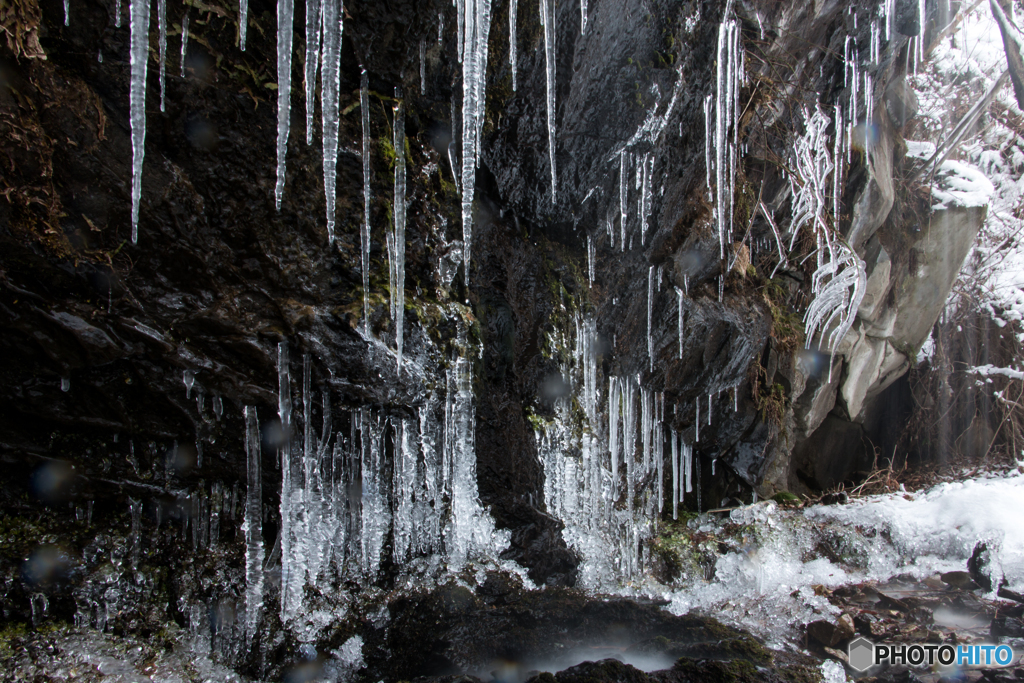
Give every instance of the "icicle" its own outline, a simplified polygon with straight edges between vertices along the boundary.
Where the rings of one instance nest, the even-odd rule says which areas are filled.
[[[277,177],[275,189],[275,208],[280,211],[285,185],[287,148],[290,129],[291,65],[293,28],[294,0],[278,0],[277,9],[277,20],[278,24],[277,39],[278,114],[277,121]]]
[[[291,436],[291,385],[288,346],[286,341],[278,342],[278,360],[277,365],[279,385],[278,410],[281,431],[279,451],[282,474],[282,484],[280,500],[280,511],[281,527],[279,532],[281,555],[281,617],[286,620],[294,613],[300,599],[304,573],[292,563],[297,549],[293,549],[295,517],[302,511],[293,508],[302,503],[293,500],[294,492],[301,487],[301,482],[295,482],[290,446]]]
[[[580,0],[581,20],[581,34],[585,34],[586,31],[588,7],[588,0]]]
[[[544,32],[546,79],[547,126],[552,196],[552,203],[557,205],[557,179],[555,145],[556,135],[556,120],[555,100],[556,78],[556,37],[555,14],[553,10],[553,4],[555,0],[540,0],[541,19]]]
[[[683,476],[685,490],[680,492],[680,501],[684,501],[684,493],[692,492],[692,471],[693,457],[692,446],[681,442],[681,453]]]
[[[717,461],[716,457],[712,459],[711,468],[711,472],[712,476],[715,476],[715,466]]]
[[[708,410],[707,423],[709,427],[712,422],[712,392],[709,392],[708,397]]]
[[[514,93],[517,88],[517,4],[518,0],[510,0],[509,15],[509,28],[510,32],[509,55],[512,77],[512,88]]]
[[[467,0],[454,0],[456,8],[457,20],[457,56],[460,63],[464,62],[464,52],[466,33],[466,22],[467,18],[472,12],[472,7],[467,11],[466,4]],[[476,0],[468,0],[471,4]],[[469,30],[470,34],[472,34],[472,29]],[[473,35],[470,35],[471,40]]]
[[[472,226],[472,210],[475,191],[475,181],[479,158],[480,140],[484,114],[488,41],[490,22],[491,0],[458,0],[460,12],[460,58],[464,59],[463,68],[462,192],[463,256],[465,284],[469,287]],[[462,42],[464,32],[465,42],[464,50]]]
[[[673,520],[678,520],[678,507],[680,500],[680,493],[679,489],[680,483],[679,450],[678,435],[676,431],[672,429],[671,436],[671,452],[672,474],[672,490]]]
[[[262,535],[262,500],[261,441],[256,408],[252,406],[245,406],[244,411],[246,429],[245,440],[247,459],[247,482],[246,497],[242,529],[245,535],[246,549],[245,635],[247,643],[253,643],[261,617],[263,602],[263,577],[264,549]]]
[[[64,0],[64,25],[65,27],[69,26],[69,13],[70,9],[69,5],[71,0]]]
[[[648,219],[652,210],[651,191],[654,158],[652,154],[648,153],[644,157],[641,163],[642,171],[640,209],[641,227],[641,243],[644,244],[646,234],[648,227]]]
[[[609,377],[608,407],[609,421],[609,434],[608,438],[611,474],[612,497],[617,499],[618,493],[619,426],[620,418],[620,379],[613,377]]]
[[[684,274],[684,292],[688,297],[688,285],[689,279],[688,274]]]
[[[246,50],[247,25],[248,21],[248,0],[239,0],[239,41],[241,52]]]
[[[70,390],[71,382],[70,377],[62,377],[60,381],[60,385],[61,391],[66,393]]]
[[[189,17],[187,11],[182,21],[182,36],[180,62],[180,78],[186,78],[185,66],[189,33]]]
[[[705,151],[706,173],[706,183],[709,199],[712,199],[712,185],[711,181],[712,161],[712,155],[711,155],[713,135],[712,130],[712,112],[713,104],[711,95],[707,95],[704,100],[705,132]]]
[[[132,572],[137,571],[140,557],[141,543],[141,519],[142,505],[141,501],[134,499],[130,499],[131,528],[130,537],[131,541],[130,554],[130,567]]]
[[[183,373],[183,383],[186,389],[186,398],[190,398],[191,395],[191,391],[195,381],[195,377],[194,373],[190,370],[185,370]]]
[[[695,458],[696,480],[697,506],[698,514],[702,514],[701,489],[701,468],[700,457]]]
[[[695,430],[695,442],[699,442],[700,413],[700,401],[699,396],[696,400],[696,407]]]
[[[130,0],[130,26],[131,30],[130,55],[131,80],[130,85],[130,109],[131,139],[133,152],[132,175],[132,244],[137,243],[143,162],[145,150],[146,122],[145,109],[150,17],[150,0]],[[117,13],[119,23],[120,12],[118,6]]]
[[[724,276],[720,275],[718,278],[718,300],[720,303],[723,301],[724,287]]]
[[[684,309],[683,305],[684,301],[684,292],[677,287],[675,288],[678,300],[678,332],[679,354],[679,359],[683,359],[684,339]]]
[[[444,28],[444,16],[442,12],[438,12],[438,39],[437,41],[439,45],[443,42]]]
[[[923,38],[927,32],[927,21],[926,0],[918,0],[918,4],[919,34],[917,38],[917,47],[916,62],[924,62],[925,57],[924,52],[924,45]],[[916,73],[916,63],[915,64],[915,75]]]
[[[648,286],[647,309],[647,343],[648,349],[650,370],[653,371],[653,342],[652,329],[654,286],[654,276],[655,266],[649,266]]]
[[[305,61],[304,70],[306,129],[306,144],[311,145],[313,141],[315,109],[315,89],[317,78],[317,73],[321,58],[321,34],[324,40],[322,97],[323,118],[327,121],[327,95],[329,86],[327,69],[332,60],[337,61],[329,52],[328,42],[331,38],[327,31],[334,31],[336,25],[340,23],[340,18],[337,12],[337,0],[306,0],[305,15]],[[329,225],[333,222],[330,210],[328,216]],[[340,52],[340,30],[339,28],[338,48]],[[325,128],[324,133],[325,139],[327,134]],[[329,206],[332,201],[328,198]]]
[[[335,237],[336,203],[336,172],[338,141],[340,97],[340,57],[342,38],[344,7],[342,0],[323,0],[322,12],[323,20],[323,61],[321,69],[322,89],[321,96],[323,148],[323,174],[325,191],[328,240],[329,244],[333,244]],[[312,108],[312,97],[307,105]],[[306,116],[310,122],[312,117]],[[313,77],[315,81],[315,66]]]
[[[588,285],[592,287],[595,276],[595,249],[592,237],[588,232],[587,239],[588,271]]]
[[[364,328],[365,332],[368,336],[370,332],[368,319],[369,311],[369,257],[371,233],[370,228],[371,199],[370,192],[370,133],[369,110],[368,79],[366,70],[362,68],[360,94],[360,103],[362,126],[362,154],[364,209],[364,217],[361,234],[361,262],[363,286],[363,298]]]
[[[421,39],[419,45],[419,60],[420,86],[420,92],[422,96],[425,93],[426,87],[426,47],[425,40]]]
[[[214,415],[219,422],[223,414],[223,402],[221,396],[214,396],[212,402]]]
[[[160,96],[160,111],[165,112],[165,87],[166,65],[167,39],[166,4],[166,0],[158,0],[158,22],[159,44],[159,74]]]
[[[121,10],[122,6],[121,4],[121,0],[115,0],[114,19],[114,24],[116,28],[121,28]]]
[[[620,230],[621,234],[620,245],[620,251],[625,251],[628,211],[628,158],[627,153],[624,148],[620,153],[620,185],[619,189],[620,209]]]
[[[733,387],[734,408],[734,412],[738,412],[738,398],[739,384]]]
[[[394,144],[396,161],[394,175],[394,223],[393,230],[388,236],[389,274],[391,313],[396,329],[397,371],[401,375],[403,351],[404,323],[405,244],[406,204],[406,174],[404,105],[401,88],[395,88],[396,104],[394,108]]]

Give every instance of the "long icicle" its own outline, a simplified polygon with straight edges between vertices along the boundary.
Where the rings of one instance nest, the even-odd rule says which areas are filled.
[[[160,111],[165,112],[165,93],[167,39],[166,0],[158,0],[158,22],[159,44],[159,76],[160,98]]]
[[[394,231],[389,237],[389,252],[391,303],[391,311],[396,330],[397,372],[401,374],[403,351],[404,327],[405,238],[406,206],[405,114],[401,88],[395,88],[396,104],[394,110],[394,147],[396,160],[394,174]]]
[[[241,51],[245,52],[246,48],[247,27],[248,19],[248,0],[239,0],[239,43]]]
[[[546,102],[549,155],[552,197],[552,203],[557,205],[557,175],[555,146],[556,142],[556,120],[555,99],[556,77],[556,34],[555,17],[553,9],[554,0],[540,0],[541,19],[544,31],[546,78]]]
[[[294,0],[278,0],[277,11],[278,28],[277,39],[278,108],[277,129],[277,176],[275,190],[275,209],[280,210],[285,186],[287,146],[290,128],[291,65],[294,10]]]
[[[186,13],[183,18],[181,26],[182,35],[181,44],[180,67],[180,77],[184,79],[186,76],[186,65],[185,63],[186,59],[189,31],[189,16],[186,9]]]
[[[246,643],[252,643],[261,618],[264,580],[263,572],[264,550],[262,535],[262,504],[261,441],[256,410],[255,406],[246,406],[244,410],[246,431],[245,438],[247,457],[247,484],[243,526],[246,544],[246,583],[245,604],[246,608],[245,629]]]
[[[491,17],[491,0],[459,0],[460,6],[465,9],[460,26],[465,44],[460,46],[463,62],[462,161],[462,191],[463,257],[465,284],[469,286],[472,227],[472,213],[476,174],[479,163],[479,147],[483,121],[489,32]]]
[[[130,67],[131,71],[130,92],[130,111],[131,137],[133,153],[132,176],[132,242],[137,244],[139,212],[146,129],[145,105],[148,58],[150,15],[150,0],[130,0]]]
[[[369,335],[369,257],[371,233],[370,228],[371,195],[370,178],[370,130],[368,80],[368,73],[363,69],[361,75],[360,102],[362,125],[362,153],[364,208],[364,216],[361,234],[361,260],[363,288],[364,331]]]
[[[329,48],[327,42],[330,38],[328,34],[337,25],[337,48],[340,55],[341,15],[337,13],[337,6],[327,0],[306,0],[305,17],[305,63],[304,68],[306,119],[306,145],[312,144],[315,112],[315,89],[318,68],[321,57],[321,34],[323,34],[323,54],[322,113],[326,120],[326,102],[325,97],[328,87],[328,75],[326,70],[330,64],[336,62],[337,58],[328,55]],[[328,223],[334,224],[329,214]],[[328,12],[332,13],[329,20]],[[328,8],[328,3],[334,6]]]
[[[336,173],[338,142],[340,95],[340,57],[342,37],[344,8],[342,0],[324,0],[322,8],[324,41],[323,50],[321,106],[322,114],[322,126],[323,174],[326,203],[327,230],[329,244],[333,244],[335,237],[336,187]],[[312,107],[312,97],[307,99],[307,115]],[[307,116],[309,122],[312,118]]]
[[[514,93],[517,87],[517,4],[518,0],[510,0],[509,18],[510,36],[509,58],[512,75],[512,87]]]

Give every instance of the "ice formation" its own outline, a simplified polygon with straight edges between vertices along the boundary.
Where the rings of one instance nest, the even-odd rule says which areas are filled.
[[[323,148],[323,173],[326,203],[328,242],[332,245],[335,239],[336,199],[336,171],[338,148],[340,98],[340,62],[344,9],[342,0],[323,0],[322,10],[323,24],[323,48],[321,73],[322,85],[321,99]],[[307,121],[311,122],[312,97],[307,100]],[[307,132],[307,141],[311,134],[311,125]],[[307,67],[307,78],[310,71]],[[315,81],[315,66],[313,77]]]
[[[720,258],[724,259],[726,243],[732,241],[735,174],[738,150],[739,94],[743,73],[743,55],[739,23],[731,17],[732,5],[731,0],[726,5],[719,31],[717,47],[717,67],[714,98],[715,121],[713,143],[706,143],[705,148],[711,148],[713,155],[706,152],[706,158],[713,164],[715,177],[714,204],[720,244]],[[710,118],[711,103],[705,100],[706,134],[711,134]]]
[[[405,123],[404,110],[401,89],[396,88],[395,95],[394,122],[393,126],[394,134],[395,164],[394,177],[393,229],[387,234],[387,243],[389,266],[390,312],[395,325],[397,366],[399,374],[401,374],[403,350],[404,328],[406,193]]]
[[[484,116],[488,43],[491,15],[491,0],[457,0],[459,12],[459,52],[463,65],[462,150],[462,188],[463,257],[465,284],[469,286],[471,243],[476,171],[479,163],[480,140]]]
[[[143,161],[145,152],[146,118],[145,112],[146,80],[148,61],[150,14],[150,0],[131,0],[130,5],[130,110],[131,140],[133,153],[132,174],[132,242],[137,244]]]
[[[344,412],[341,429],[335,432],[328,392],[323,390],[319,430],[313,427],[317,421],[311,364],[308,355],[303,361],[301,440],[290,447],[287,437],[282,445],[281,538],[282,594],[281,615],[286,622],[302,615],[304,588],[337,578],[372,582],[377,578],[386,549],[390,546],[390,560],[403,566],[415,565],[414,572],[457,571],[469,562],[487,561],[507,546],[508,532],[497,532],[488,513],[481,507],[477,493],[474,425],[475,415],[469,359],[453,357],[444,382],[412,416],[366,407]],[[291,391],[282,389],[279,412],[286,436],[290,434]],[[287,349],[281,348],[281,387],[290,386]]]
[[[280,210],[285,184],[287,147],[290,129],[291,87],[291,70],[294,6],[294,0],[277,0],[277,74],[278,78],[277,99],[277,176],[275,188],[275,207]]]
[[[538,455],[545,470],[545,501],[549,513],[564,522],[563,538],[583,559],[581,569],[585,585],[610,588],[640,578],[646,563],[641,548],[654,532],[656,519],[666,500],[661,483],[664,479],[664,395],[641,386],[636,376],[609,376],[606,409],[600,410],[596,323],[590,318],[576,317],[574,337],[557,333],[548,341],[552,348],[571,348],[571,362],[562,364],[562,379],[572,386],[577,400],[567,397],[556,400],[554,419],[543,423],[537,430]]]
[[[585,34],[586,30],[588,15],[588,0],[580,0],[581,22],[581,34]]]
[[[338,61],[333,55],[329,56],[328,39],[327,31],[338,25],[338,52],[340,53],[341,16],[338,12],[337,0],[307,0],[305,10],[305,55],[304,74],[306,117],[306,144],[312,144],[314,129],[315,99],[315,89],[319,64],[321,57],[321,34],[324,40],[324,82],[322,87],[325,92],[328,88],[326,67],[331,61]],[[326,91],[322,96],[323,114],[326,118]],[[329,10],[328,4],[333,5]]]

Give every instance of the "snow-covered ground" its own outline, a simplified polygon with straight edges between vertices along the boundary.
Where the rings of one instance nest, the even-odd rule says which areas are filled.
[[[1012,590],[1024,589],[1024,465],[1010,473],[941,484],[922,492],[870,496],[842,505],[819,505],[799,510],[784,510],[771,501],[734,510],[726,520],[690,522],[697,534],[707,534],[717,546],[723,538],[730,549],[716,558],[714,578],[706,583],[699,579],[680,589],[663,593],[674,613],[701,610],[760,635],[775,647],[784,647],[793,633],[792,627],[838,613],[819,587],[832,588],[864,582],[883,582],[899,575],[922,579],[947,571],[963,570],[977,543],[987,543],[991,559],[989,568],[996,586],[1003,576]]]

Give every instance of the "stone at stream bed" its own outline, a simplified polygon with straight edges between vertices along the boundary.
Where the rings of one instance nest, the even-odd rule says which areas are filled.
[[[399,681],[421,676],[433,677],[463,675],[521,681],[533,675],[536,681],[620,680],[624,681],[747,680],[754,681],[817,680],[817,663],[810,658],[769,650],[748,634],[705,617],[672,615],[656,604],[611,597],[592,597],[574,589],[550,588],[540,591],[524,590],[493,574],[479,594],[458,586],[443,587],[428,593],[397,599],[390,604],[388,627],[364,632],[365,680]],[[673,673],[646,674],[636,667],[669,670]],[[769,677],[768,669],[790,672]],[[555,675],[530,673],[543,670],[562,672]],[[598,673],[612,667],[615,675]],[[681,671],[678,662],[691,662]]]
[[[941,574],[941,578],[943,582],[952,587],[964,590],[972,590],[978,588],[977,583],[972,578],[971,574],[965,571],[952,571]]]

